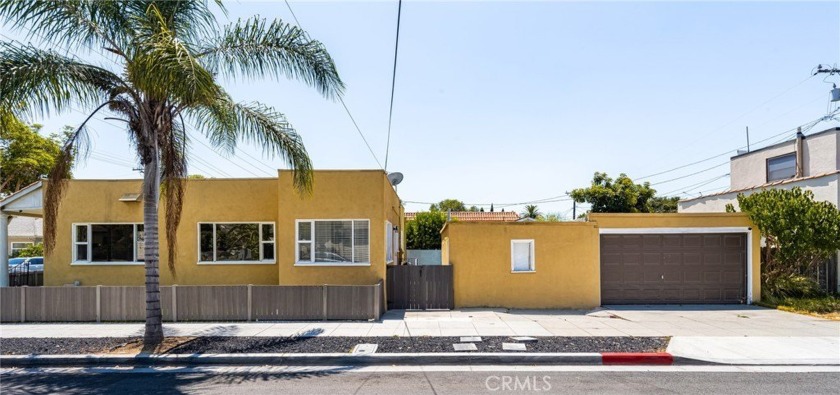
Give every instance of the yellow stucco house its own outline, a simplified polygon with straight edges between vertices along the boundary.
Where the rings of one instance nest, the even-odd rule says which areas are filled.
[[[243,284],[266,285],[372,285],[386,278],[386,265],[399,259],[403,251],[404,210],[394,188],[383,170],[320,170],[314,172],[314,188],[311,195],[301,196],[293,189],[291,171],[279,171],[276,178],[188,180],[181,222],[178,232],[178,248],[174,274],[166,269],[166,244],[161,231],[161,283],[184,285],[230,285]],[[55,249],[46,258],[45,285],[140,285],[144,283],[142,204],[137,198],[141,185],[141,180],[70,180],[59,211]]]

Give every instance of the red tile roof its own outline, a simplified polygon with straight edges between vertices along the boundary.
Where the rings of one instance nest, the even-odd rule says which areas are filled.
[[[504,212],[491,212],[453,211],[451,214],[452,218],[464,222],[511,222],[516,221],[520,218],[518,214],[512,211]],[[413,220],[416,214],[415,212],[406,212],[405,215],[406,221]]]

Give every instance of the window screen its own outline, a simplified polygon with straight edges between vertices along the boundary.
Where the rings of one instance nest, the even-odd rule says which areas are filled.
[[[767,162],[767,182],[786,179],[795,177],[796,173],[796,157],[795,153],[768,159]]]
[[[523,271],[533,271],[532,241],[514,241],[512,244],[512,269],[514,272]]]

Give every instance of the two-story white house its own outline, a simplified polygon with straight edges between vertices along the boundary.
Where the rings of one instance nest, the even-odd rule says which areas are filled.
[[[742,193],[746,195],[770,188],[779,188],[788,189],[799,187],[812,191],[816,200],[830,202],[840,208],[840,128],[833,128],[808,135],[798,134],[796,139],[776,144],[732,157],[730,163],[730,187],[727,191],[678,201],[678,212],[690,213],[695,212],[725,212],[727,204],[731,204],[738,210],[737,195]],[[840,251],[835,261],[827,271],[836,272],[836,263],[840,258]],[[840,290],[839,280],[827,286]]]

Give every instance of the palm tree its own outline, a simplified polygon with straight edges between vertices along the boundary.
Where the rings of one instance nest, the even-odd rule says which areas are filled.
[[[342,94],[344,86],[329,54],[321,43],[311,39],[304,31],[279,20],[269,21],[255,17],[220,27],[205,0],[154,0],[122,1],[104,0],[32,1],[0,0],[0,18],[15,29],[27,29],[31,38],[39,38],[65,53],[14,42],[0,42],[0,107],[27,116],[65,111],[74,106],[90,111],[88,116],[68,139],[52,172],[45,197],[45,246],[48,251],[55,246],[56,215],[67,182],[65,177],[76,153],[84,155],[87,142],[86,123],[101,110],[123,121],[143,171],[146,305],[147,312],[144,340],[149,345],[163,340],[159,291],[159,252],[158,205],[164,204],[168,268],[175,272],[176,240],[187,176],[187,120],[215,146],[233,154],[238,142],[257,143],[267,155],[279,155],[294,172],[294,184],[301,193],[311,191],[312,165],[300,137],[280,112],[257,102],[237,102],[218,84],[217,77],[250,78],[267,76],[295,78],[308,84],[330,99]],[[76,56],[94,50],[116,63],[116,68],[108,68]],[[222,13],[227,12],[219,0],[214,1]]]
[[[526,205],[525,208],[526,212],[523,212],[522,216],[528,218],[537,219],[540,215],[540,213],[537,206],[535,205]]]

